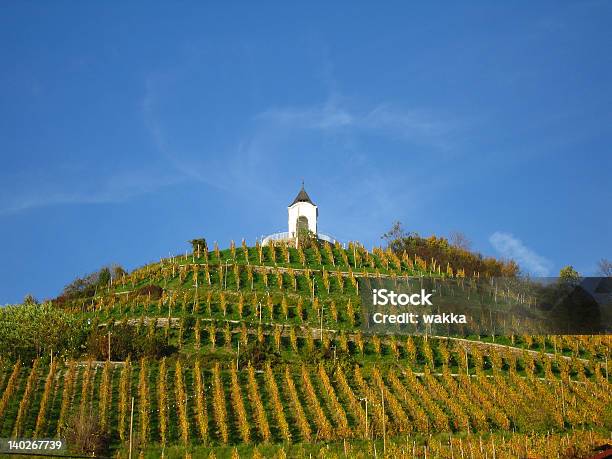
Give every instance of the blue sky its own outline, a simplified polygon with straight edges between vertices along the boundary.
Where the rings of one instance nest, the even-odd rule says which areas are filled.
[[[516,258],[526,272],[555,275],[563,265],[572,264],[583,274],[594,274],[599,258],[612,258],[612,52],[612,6],[611,2],[455,2],[426,4],[337,2],[268,3],[264,4],[187,2],[4,2],[0,16],[0,231],[0,304],[20,301],[29,292],[41,299],[57,295],[68,281],[114,261],[130,269],[187,248],[187,240],[201,235],[226,247],[231,239],[253,241],[261,235],[286,229],[286,209],[304,178],[307,190],[320,209],[320,229],[343,240],[360,240],[370,248],[395,219],[423,235],[464,231],[481,253]]]

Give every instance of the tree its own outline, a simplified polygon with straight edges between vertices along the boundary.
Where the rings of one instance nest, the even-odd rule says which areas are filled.
[[[169,355],[176,351],[175,347],[167,344],[164,336],[161,330],[156,329],[151,333],[145,329],[139,329],[123,322],[122,324],[114,325],[111,330],[112,356],[115,359],[124,359],[129,356],[133,359],[137,359],[143,357],[150,357],[157,358]],[[88,352],[93,359],[100,360],[104,360],[108,359],[108,330],[98,328],[94,328],[88,336],[86,344]]]
[[[85,341],[90,326],[76,316],[54,307],[49,303],[40,304],[32,303],[27,303],[22,305],[8,306],[0,309],[0,354],[28,360],[52,350],[56,353],[65,351],[70,354],[77,352]]]
[[[401,221],[395,221],[392,225],[391,229],[387,232],[382,235],[380,239],[384,239],[387,243],[387,245],[391,245],[394,242],[406,238],[408,235],[403,228]]]
[[[69,284],[65,286],[60,296],[53,300],[54,305],[61,305],[67,301],[79,298],[88,298],[94,295],[97,289],[109,285],[111,278],[115,279],[123,276],[126,272],[120,265],[113,264],[103,267],[99,270],[82,277],[78,277]]]
[[[192,246],[192,249],[194,253],[198,253],[205,250],[206,244],[206,240],[203,238],[196,238],[198,239],[193,239],[189,241]]]
[[[450,241],[452,246],[462,249],[467,251],[471,249],[471,242],[468,238],[463,232],[458,231],[454,231],[450,233]]]
[[[610,260],[606,259],[602,259],[598,261],[599,274],[605,277],[612,277],[612,263]]]
[[[32,294],[28,294],[24,297],[23,304],[28,305],[34,305],[39,304],[39,302]]]
[[[98,286],[101,286],[108,285],[111,279],[111,272],[109,268],[108,267],[104,267],[99,271],[98,278],[98,283],[97,281]]]
[[[575,282],[579,280],[580,278],[580,274],[570,265],[564,267],[560,270],[559,275],[560,280],[570,282]]]
[[[298,232],[297,237],[299,246],[303,249],[310,248],[318,244],[318,239],[315,233],[306,228],[298,228]]]
[[[127,274],[127,272],[123,267],[118,264],[113,264],[109,267],[111,278],[114,282],[115,280],[120,278]]]
[[[445,237],[437,237],[433,235],[427,238],[421,237],[415,232],[406,232],[400,222],[395,222],[389,231],[383,234],[381,238],[386,241],[387,248],[403,259],[414,260],[418,257],[428,263],[433,259],[438,266],[445,267],[449,266],[454,270],[470,273],[467,275],[482,275],[488,277],[516,277],[520,271],[519,266],[513,260],[500,260],[490,257],[484,257],[481,253],[469,251],[469,240],[461,233],[455,233],[452,244]]]

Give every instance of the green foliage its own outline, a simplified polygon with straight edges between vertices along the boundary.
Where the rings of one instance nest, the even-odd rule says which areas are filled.
[[[39,304],[39,302],[32,294],[28,294],[24,297],[23,302],[23,304]]]
[[[612,404],[609,404],[605,407],[603,417],[604,428],[608,431],[612,431]]]
[[[206,241],[204,238],[197,238],[189,241],[192,247],[193,252],[195,253],[199,253],[205,251],[207,246]]]
[[[54,300],[54,304],[61,305],[70,300],[77,298],[88,298],[94,296],[98,288],[108,286],[112,279],[118,279],[127,273],[120,265],[111,265],[103,267],[99,270],[82,277],[78,277],[69,284],[65,286],[60,296]]]
[[[98,276],[97,285],[100,286],[108,285],[111,279],[111,273],[108,267],[104,267],[98,272]]]
[[[145,266],[116,281],[112,269],[103,269],[67,288],[66,295],[75,295],[60,308],[47,311],[73,321],[80,336],[68,328],[60,329],[40,312],[34,298],[0,319],[0,374],[1,400],[0,429],[10,433],[17,407],[33,407],[29,420],[24,419],[25,432],[39,412],[47,418],[43,424],[52,437],[59,430],[80,453],[98,450],[98,431],[111,443],[106,453],[125,453],[131,398],[135,396],[134,428],[151,440],[139,457],[207,457],[212,448],[219,457],[255,457],[250,450],[256,442],[260,457],[308,457],[302,451],[312,451],[316,457],[372,457],[374,443],[382,455],[381,416],[387,418],[387,457],[400,456],[400,449],[393,449],[393,436],[399,432],[418,435],[415,442],[426,441],[428,457],[459,457],[457,441],[462,438],[467,452],[466,428],[476,430],[473,446],[481,450],[480,436],[494,429],[509,435],[509,428],[527,432],[588,426],[609,428],[610,422],[608,383],[601,366],[609,345],[593,338],[563,339],[518,337],[524,348],[561,353],[551,368],[546,356],[526,352],[517,369],[517,349],[504,349],[433,337],[373,336],[358,331],[362,308],[356,279],[368,276],[384,277],[395,283],[407,276],[441,277],[435,269],[418,268],[415,254],[430,267],[430,256],[443,268],[447,256],[456,272],[463,267],[468,275],[499,273],[517,266],[468,252],[468,242],[405,234],[398,223],[387,236],[389,244],[399,255],[377,249],[369,253],[361,246],[318,245],[293,247],[277,244],[275,254],[266,246],[259,260],[259,246],[246,258],[247,248],[218,251],[209,262],[205,246],[194,244],[204,253],[168,258]],[[48,380],[52,381],[47,409],[36,410],[47,363],[40,359],[42,368],[28,373],[18,364],[4,365],[4,354],[29,359],[17,350],[29,349],[33,356],[47,352],[49,333],[57,333],[55,345],[78,335],[71,347],[77,360],[65,367],[58,358]],[[550,284],[549,308],[564,308],[563,321],[574,322],[590,310],[576,310],[556,302],[561,283]],[[434,450],[435,435],[444,435],[445,446],[455,431],[455,451]],[[95,375],[101,366],[87,359],[107,360],[110,334],[112,363],[105,364],[102,377]],[[317,444],[306,443],[301,432],[317,427]],[[516,347],[515,341],[494,335],[494,343]],[[326,451],[319,455],[318,445],[328,436],[343,442],[325,442]],[[23,396],[28,381],[37,381],[31,397]],[[145,446],[137,434],[132,453]],[[322,326],[326,329],[321,340],[312,332]],[[86,416],[100,407],[100,420]],[[571,367],[562,356],[575,353]],[[369,447],[357,455],[358,441]],[[512,453],[524,453],[525,440]],[[405,448],[407,437],[403,436],[396,448]],[[145,369],[137,361],[142,357],[148,357]],[[12,323],[13,334],[7,337],[7,323]],[[560,378],[562,363],[570,370]],[[467,292],[472,292],[470,279],[464,283]],[[595,362],[590,358],[603,343]],[[171,355],[169,369],[163,356]],[[386,413],[380,411],[383,394]],[[297,425],[297,412],[305,423]],[[286,364],[288,373],[277,371]],[[261,320],[258,306],[264,306]],[[480,342],[492,338],[477,336]]]
[[[298,228],[298,244],[304,249],[312,248],[314,245],[318,245],[319,243],[317,236],[313,232],[306,228]]]
[[[349,353],[334,346],[323,349],[317,347],[307,354],[305,351],[302,358],[304,362],[314,366],[320,364],[325,368],[328,373],[333,374],[337,368],[341,368],[347,372],[356,366],[356,359]]]
[[[490,277],[513,277],[519,274],[519,267],[513,260],[504,261],[489,257],[484,257],[479,253],[472,252],[462,247],[450,244],[446,238],[433,236],[426,238],[420,237],[416,232],[406,233],[399,222],[395,222],[390,230],[382,236],[389,248],[399,255],[406,253],[412,258],[417,256],[428,262],[432,259],[436,260],[437,264],[444,267],[448,264],[455,268],[463,268],[469,277],[474,273]]]
[[[111,358],[114,360],[124,360],[129,357],[133,360],[143,357],[149,357],[158,358],[172,354],[176,351],[176,347],[168,345],[162,331],[156,330],[151,335],[146,328],[142,328],[127,324],[122,323],[112,327],[110,332],[111,348]],[[92,358],[99,360],[104,360],[108,359],[108,345],[109,333],[106,328],[102,329],[93,329],[87,340],[87,351]]]
[[[54,307],[49,303],[39,304],[31,303],[21,305],[9,306],[0,309],[0,355],[8,356],[14,359],[18,358],[27,361],[50,351],[62,354],[72,355],[78,352],[85,341],[90,325],[80,316],[75,315]]]
[[[570,282],[575,282],[579,280],[580,276],[580,274],[570,265],[569,265],[562,268],[559,273],[559,277],[561,281]]]
[[[259,343],[255,342],[251,343],[243,350],[241,346],[240,355],[240,359],[239,357],[241,367],[245,367],[250,363],[254,368],[259,369],[264,368],[267,363],[274,365],[278,364],[281,360],[281,357],[278,351],[269,343],[264,341],[264,343]]]
[[[136,290],[136,296],[142,296],[146,297],[151,300],[156,300],[160,299],[164,291],[162,287],[152,284],[154,285],[145,285]]]

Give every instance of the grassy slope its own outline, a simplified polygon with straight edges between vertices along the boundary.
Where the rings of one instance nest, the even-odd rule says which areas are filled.
[[[261,365],[255,378],[272,434],[271,442],[260,447],[263,455],[278,453],[281,443],[288,454],[317,453],[322,443],[331,444],[329,451],[343,453],[347,447],[336,432],[337,420],[329,403],[329,393],[319,380],[317,363],[323,364],[350,424],[349,450],[371,455],[374,443],[364,440],[357,407],[351,406],[350,398],[371,395],[369,437],[375,438],[380,452],[382,431],[380,387],[373,376],[374,367],[381,369],[388,401],[385,426],[392,447],[401,448],[408,433],[417,446],[427,441],[428,435],[460,437],[494,431],[495,442],[512,431],[570,431],[576,428],[605,434],[605,416],[610,402],[609,385],[599,364],[610,351],[610,340],[593,338],[535,339],[528,337],[477,337],[482,342],[492,341],[517,348],[518,353],[495,347],[480,348],[463,342],[440,339],[372,338],[358,334],[360,316],[358,291],[350,275],[441,276],[434,267],[416,266],[406,260],[397,261],[381,252],[370,255],[359,249],[344,251],[336,246],[330,255],[322,250],[322,264],[313,250],[305,250],[306,264],[295,249],[289,249],[290,263],[282,262],[283,252],[277,247],[274,257],[265,247],[261,264],[256,248],[249,248],[249,264],[242,248],[209,253],[207,257],[178,257],[143,267],[93,298],[74,302],[73,308],[100,322],[133,319],[135,326],[152,318],[176,318],[166,330],[169,342],[178,348],[178,353],[167,360],[168,451],[181,455],[185,448],[180,437],[175,368],[177,358],[183,362],[189,432],[188,448],[199,458],[215,447],[220,456],[232,454],[232,445],[244,454],[262,441],[249,398],[245,360],[239,373],[240,389],[250,428],[251,445],[245,445],[240,434],[236,411],[231,399],[229,366],[235,365],[243,323],[249,343],[277,351],[273,371],[294,446],[283,441]],[[150,416],[146,448],[152,458],[160,453],[159,361],[148,361],[146,381]],[[86,367],[80,366],[70,404],[71,412],[80,409],[81,403],[99,412],[102,366],[90,369],[91,391],[82,392]],[[220,363],[230,446],[223,446],[215,414],[211,367]],[[52,386],[44,436],[56,435],[66,373],[62,365]],[[0,425],[0,437],[11,435],[30,369],[23,368]],[[204,439],[199,437],[194,388],[194,359],[202,361],[208,434]],[[120,418],[119,383],[122,364],[112,368],[112,402],[108,415],[113,448],[122,448],[117,426]],[[24,434],[32,435],[49,366],[42,364],[39,369],[36,386],[24,423]],[[301,364],[306,364],[322,413],[335,429],[323,438],[317,436],[320,419],[303,383]],[[304,434],[285,380],[284,367],[288,364],[313,439],[302,446]],[[133,362],[129,392],[136,397],[135,432],[140,430],[139,362]],[[324,312],[323,328],[325,340],[307,338],[321,324],[306,271],[315,278],[315,295]],[[479,420],[478,406],[494,407],[501,418],[507,418],[511,429],[502,429],[496,419]],[[428,432],[416,431],[416,415],[407,393],[427,417]],[[136,292],[150,284],[164,288],[162,298],[156,301]],[[0,394],[4,389],[12,368],[4,364],[0,378]],[[196,318],[201,320],[201,343],[197,350],[194,327]],[[340,366],[348,381],[349,392],[344,391],[337,377]],[[470,420],[469,427],[455,424],[458,411]],[[361,385],[355,377],[355,366],[361,367],[366,386]],[[431,380],[420,373],[431,372],[443,391],[436,391]],[[454,375],[470,373],[471,377],[445,379],[441,374],[446,371]],[[279,349],[273,335],[278,326],[283,326]],[[214,348],[208,326],[214,322],[216,328]],[[398,391],[391,381],[396,375],[405,390]],[[406,372],[416,372],[418,384],[410,383]],[[566,356],[572,359],[552,359],[543,352]],[[449,408],[448,399],[458,400],[458,409]],[[237,309],[241,294],[244,302],[242,317]],[[296,289],[290,272],[278,268],[293,268],[296,279]],[[297,350],[292,347],[291,328],[297,338]],[[239,288],[233,265],[240,265]],[[337,309],[338,319],[331,317],[332,301]],[[288,305],[287,318],[282,309],[283,295]],[[254,270],[252,286],[247,273],[250,266]],[[198,264],[197,288],[192,265]],[[523,354],[524,349],[539,351],[539,355]],[[329,293],[323,273],[329,272]],[[272,313],[267,307],[269,295],[273,301]],[[358,347],[359,339],[365,340],[363,353]],[[204,267],[208,263],[210,286]],[[279,287],[277,275],[282,276],[283,286]],[[257,304],[262,303],[261,323]],[[550,437],[549,444],[562,440]],[[228,326],[232,339],[226,340]],[[220,265],[230,269],[220,273]]]

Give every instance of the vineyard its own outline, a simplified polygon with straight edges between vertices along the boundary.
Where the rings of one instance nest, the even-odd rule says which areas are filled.
[[[63,438],[72,419],[94,415],[109,448],[106,454],[127,457],[129,446],[142,457],[466,457],[589,457],[595,447],[611,441],[612,413],[608,364],[612,343],[608,336],[557,336],[535,335],[489,336],[379,336],[363,333],[359,278],[384,277],[392,280],[422,276],[471,280],[481,273],[466,273],[461,266],[442,266],[431,260],[381,249],[367,250],[359,244],[292,247],[282,243],[250,247],[243,241],[239,248],[232,242],[227,250],[196,246],[193,252],[160,260],[113,279],[89,297],[64,298],[58,306],[91,325],[93,347],[79,356],[49,358],[43,351],[31,363],[2,355],[0,362],[0,437]],[[125,330],[132,329],[137,337],[156,339],[164,352],[125,356],[117,344]]]

